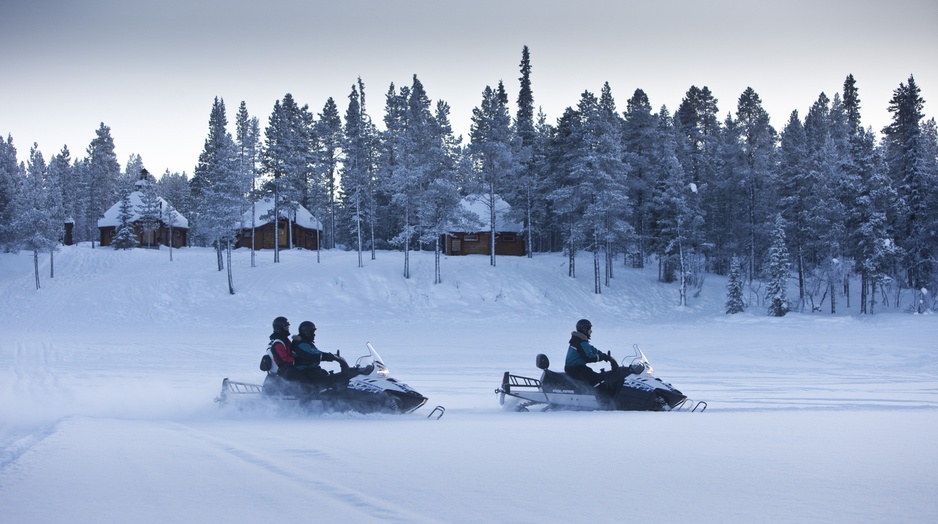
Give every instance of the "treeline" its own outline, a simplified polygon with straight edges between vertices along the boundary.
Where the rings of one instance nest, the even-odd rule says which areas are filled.
[[[469,194],[484,195],[491,205],[501,196],[524,225],[527,252],[566,252],[572,276],[578,251],[590,251],[596,294],[612,282],[617,259],[634,268],[655,262],[662,282],[680,282],[682,303],[708,273],[731,275],[749,288],[749,302],[779,303],[777,278],[796,278],[798,296],[784,299],[794,310],[835,310],[849,295],[850,280],[860,282],[861,312],[871,314],[876,307],[932,308],[938,283],[938,137],[934,118],[926,120],[920,90],[912,76],[896,88],[888,106],[893,121],[878,133],[862,125],[859,89],[851,74],[832,98],[823,92],[803,116],[795,109],[780,131],[772,126],[758,94],[750,87],[739,96],[734,109],[721,114],[716,97],[705,87],[690,86],[676,111],[651,108],[647,94],[637,88],[620,109],[608,84],[597,93],[587,91],[554,122],[536,109],[528,47],[523,49],[513,115],[504,83],[486,88],[472,113],[469,137],[453,136],[448,103],[431,101],[416,74],[409,86],[390,85],[385,95],[381,129],[371,120],[361,79],[351,86],[344,117],[331,97],[317,114],[288,94],[275,103],[262,134],[260,121],[241,102],[231,133],[224,99],[216,98],[210,111],[208,136],[192,175],[166,172],[156,182],[159,194],[190,220],[190,244],[217,246],[221,269],[223,251],[232,245],[244,211],[260,198],[271,197],[280,211],[303,205],[324,223],[323,248],[357,249],[360,258],[379,249],[400,249],[404,255],[404,277],[409,277],[409,252],[414,249],[433,250],[437,256],[435,280],[440,281],[441,236],[475,217],[464,216],[459,200]],[[98,217],[129,190],[143,168],[142,158],[133,155],[123,170],[118,165],[109,128],[102,123],[84,158],[73,160],[67,147],[46,162],[35,144],[25,164],[17,164],[12,138],[0,142],[0,241],[5,249],[50,250],[59,242],[63,220],[74,220],[76,241],[96,241]],[[495,232],[494,207],[480,226]]]

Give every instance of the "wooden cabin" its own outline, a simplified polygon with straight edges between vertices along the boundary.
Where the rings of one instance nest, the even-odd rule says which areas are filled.
[[[143,205],[142,199],[145,186],[150,183],[144,170],[142,178],[135,183],[137,190],[129,195],[131,207],[131,219],[138,241],[138,247],[146,247],[157,248],[161,245],[179,248],[187,245],[188,225],[188,220],[173,208],[172,213],[172,228],[169,227],[170,217],[169,213],[170,205],[163,197],[158,197],[160,212],[160,217],[157,228],[151,232],[144,231],[140,220],[141,216],[140,211]],[[101,246],[109,246],[113,239],[120,224],[120,200],[107,210],[104,215],[98,222]]]
[[[471,218],[466,226],[456,227],[443,237],[444,254],[453,256],[477,254],[491,255],[491,237],[489,199],[484,195],[473,195],[463,199],[461,203],[463,209]],[[526,252],[522,224],[509,220],[510,206],[499,197],[495,198],[495,255],[524,256]]]
[[[279,220],[273,220],[273,198],[267,198],[256,203],[252,209],[248,209],[242,217],[235,247],[251,248],[253,232],[255,249],[273,249],[276,241],[280,248],[288,249],[294,247],[313,250],[318,248],[323,227],[321,222],[317,219],[304,207],[300,205],[295,209],[281,208]],[[252,211],[254,220],[252,230]]]

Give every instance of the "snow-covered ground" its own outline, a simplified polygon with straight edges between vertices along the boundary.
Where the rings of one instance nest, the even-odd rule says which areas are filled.
[[[205,249],[157,250],[112,251],[83,244],[56,253],[54,279],[49,278],[48,255],[42,256],[41,290],[35,290],[31,253],[0,255],[0,519],[4,523],[354,522],[935,522],[938,512],[938,315],[911,315],[887,310],[875,316],[803,314],[770,319],[759,305],[735,317],[722,314],[725,280],[711,276],[687,308],[676,307],[677,287],[656,283],[654,271],[617,267],[614,283],[599,296],[592,294],[591,259],[581,258],[576,279],[568,278],[564,255],[499,259],[495,268],[482,256],[443,259],[443,284],[432,285],[433,255],[412,253],[412,279],[402,279],[403,254],[383,251],[359,269],[356,253],[335,252],[282,251],[279,265],[264,251],[251,269],[247,250],[233,254],[235,296],[229,296],[225,272],[217,271],[214,252]],[[428,405],[410,415],[305,415],[285,410],[236,410],[213,403],[223,378],[260,383],[259,364],[273,317],[316,321],[319,347],[356,357],[370,340],[395,376],[430,398]],[[573,324],[582,316],[593,320],[595,345],[622,358],[634,342],[641,344],[659,376],[710,407],[703,413],[551,412],[514,413],[501,409],[494,393],[504,371],[539,377],[533,357],[543,351],[559,370]],[[447,408],[439,421],[426,418],[436,404]]]

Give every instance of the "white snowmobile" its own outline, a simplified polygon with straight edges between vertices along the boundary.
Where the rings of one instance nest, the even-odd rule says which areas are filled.
[[[428,399],[407,385],[391,377],[389,370],[370,342],[366,345],[370,354],[358,358],[355,368],[351,368],[339,354],[336,359],[341,367],[341,372],[331,372],[326,380],[315,383],[287,380],[278,375],[276,366],[266,354],[260,368],[267,373],[262,384],[238,382],[225,378],[222,383],[221,394],[214,400],[219,403],[240,402],[249,399],[264,398],[276,401],[294,402],[311,412],[410,413],[424,405]],[[437,413],[442,416],[442,407],[438,407],[431,415]]]
[[[501,386],[495,390],[500,404],[516,411],[529,411],[530,407],[541,406],[542,411],[555,410],[609,410],[632,411],[704,411],[707,406],[706,401],[695,402],[669,384],[654,376],[654,371],[641,349],[635,344],[634,354],[624,358],[621,364],[610,358],[611,370],[601,370],[602,381],[594,387],[585,382],[574,379],[563,373],[549,370],[549,358],[543,354],[537,354],[536,366],[543,371],[540,380],[511,374],[508,370],[504,373]]]

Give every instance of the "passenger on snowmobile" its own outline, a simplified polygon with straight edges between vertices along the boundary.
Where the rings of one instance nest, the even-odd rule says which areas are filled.
[[[572,332],[566,357],[564,371],[571,378],[585,382],[591,386],[595,386],[604,380],[602,374],[591,369],[587,364],[602,361],[613,362],[611,356],[603,353],[589,343],[592,331],[592,323],[587,319],[580,319],[576,325],[576,330]]]
[[[359,375],[368,375],[373,370],[373,366],[349,368],[344,359],[337,355],[319,350],[314,343],[316,327],[313,321],[302,321],[299,327],[299,334],[293,337],[292,346],[292,353],[296,371],[302,381],[331,387],[347,385],[350,379]],[[339,374],[330,374],[321,367],[321,362],[336,362],[340,364],[341,370]],[[335,384],[330,382],[335,379],[339,382]]]
[[[285,317],[279,316],[273,320],[272,324],[273,332],[269,337],[270,341],[268,348],[268,353],[273,361],[272,372],[287,380],[296,380],[299,378],[294,365],[294,358],[291,349],[289,322]]]

